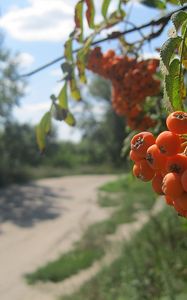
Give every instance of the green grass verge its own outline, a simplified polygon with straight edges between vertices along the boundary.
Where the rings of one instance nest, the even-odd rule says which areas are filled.
[[[31,274],[26,275],[26,278],[29,284],[32,284],[39,280],[45,282],[47,281],[58,282],[74,274],[78,273],[80,269],[88,268],[92,263],[95,260],[100,258],[103,254],[103,253],[102,249],[98,249],[94,248],[96,249],[76,249],[71,251],[66,254],[62,255],[61,257],[54,261],[49,263],[45,266],[40,268],[35,272]]]
[[[141,182],[135,179],[130,175],[126,175],[125,176],[121,176],[118,180],[109,182],[106,184],[100,187],[100,191],[98,199],[100,205],[104,207],[116,206],[120,206],[119,214],[123,213],[125,221],[126,222],[130,214],[132,216],[136,211],[143,210],[150,210],[155,203],[156,195],[152,192],[152,188],[150,183]]]
[[[63,300],[127,300],[131,299],[136,300],[183,300],[187,299],[187,221],[177,216],[175,212],[172,208],[168,207],[157,216],[151,219],[144,227],[129,243],[124,245],[122,254],[111,266],[104,269],[85,285],[81,288],[79,292],[70,296],[59,298]]]
[[[92,225],[90,225],[79,242],[75,244],[75,248],[74,250],[63,255],[53,262],[48,263],[47,265],[40,268],[33,273],[26,276],[28,282],[32,284],[38,281],[51,281],[55,282],[63,280],[68,277],[75,274],[81,270],[91,266],[92,263],[103,256],[107,247],[106,235],[114,233],[119,225],[134,220],[134,213],[141,209],[147,209],[151,208],[155,201],[155,199],[149,184],[143,184],[136,180],[131,180],[129,176],[125,176],[112,183],[109,183],[110,189],[110,194],[100,195],[98,200],[101,206],[114,206],[116,207],[110,218]],[[109,195],[115,190],[115,197]],[[138,193],[138,199],[136,198]],[[111,205],[108,205],[109,201]]]
[[[57,167],[45,165],[44,166],[40,166],[34,167],[29,166],[25,167],[25,170],[28,175],[28,179],[37,180],[37,179],[46,178],[58,177],[65,176],[81,175],[104,174],[122,174],[123,170],[122,169],[118,169],[111,166],[106,165],[92,166],[93,165],[76,166],[71,168],[63,167]]]

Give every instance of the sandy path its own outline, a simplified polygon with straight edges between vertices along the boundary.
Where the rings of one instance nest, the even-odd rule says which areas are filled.
[[[78,176],[41,180],[25,186],[13,186],[7,190],[0,191],[0,299],[5,300],[54,300],[55,298],[47,290],[27,285],[23,279],[23,275],[34,270],[48,261],[58,257],[58,255],[70,249],[74,242],[78,240],[88,225],[108,217],[110,210],[102,208],[97,205],[97,187],[108,181],[117,178],[111,175],[102,175],[100,176]]]

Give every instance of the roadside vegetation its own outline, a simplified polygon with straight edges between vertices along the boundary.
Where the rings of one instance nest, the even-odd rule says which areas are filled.
[[[143,300],[147,299],[170,300],[183,300],[187,299],[187,285],[186,287],[187,273],[186,265],[187,259],[187,237],[186,239],[187,228],[183,219],[177,216],[173,210],[167,208],[149,221],[140,232],[138,232],[130,242],[124,244],[121,256],[108,267],[103,268],[99,274],[98,274],[81,288],[79,292],[67,297],[62,297],[61,300],[111,300],[116,299],[125,300],[132,299]]]
[[[116,181],[103,186],[99,192],[98,197],[98,204],[104,207],[113,207],[113,211],[108,219],[89,226],[80,241],[76,243],[73,250],[60,256],[57,260],[50,262],[46,265],[41,267],[33,273],[26,275],[28,283],[32,284],[38,281],[46,281],[59,282],[77,273],[81,270],[87,268],[92,265],[93,262],[101,258],[107,252],[108,246],[107,235],[115,233],[116,230],[119,225],[135,220],[135,213],[141,210],[149,209],[154,205],[155,201],[154,195],[151,194],[151,188],[148,183],[145,188],[143,184],[132,179],[130,175],[121,177]],[[138,191],[141,201],[137,207],[136,194]],[[108,189],[111,193],[106,192]]]

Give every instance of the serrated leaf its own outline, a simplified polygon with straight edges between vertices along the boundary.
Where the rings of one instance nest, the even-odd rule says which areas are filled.
[[[142,0],[141,2],[142,4],[147,6],[150,7],[160,9],[165,9],[166,7],[166,1],[162,0]]]
[[[75,13],[74,17],[75,23],[75,32],[78,31],[79,35],[78,33],[77,39],[81,44],[83,41],[83,8],[84,0],[80,0],[80,2],[79,0],[75,7]]]
[[[79,88],[78,88],[76,80],[74,74],[69,82],[70,83],[70,87],[71,93],[72,98],[78,101],[82,100],[81,99],[81,96]]]
[[[43,152],[45,150],[46,142],[46,135],[50,132],[51,128],[51,113],[50,111],[45,113],[40,122],[37,126],[36,129],[36,135],[37,143],[41,152]]]
[[[95,25],[94,22],[95,12],[95,8],[93,0],[85,0],[87,6],[86,15],[87,20],[89,27],[89,28],[94,29]]]
[[[68,111],[67,116],[64,120],[67,124],[71,126],[75,126],[76,122],[76,121],[73,115],[70,111]]]
[[[109,5],[111,1],[112,0],[103,0],[102,7],[101,11],[104,18],[106,19],[109,6]]]
[[[178,31],[180,27],[181,27],[183,23],[187,18],[187,13],[183,11],[181,11],[174,13],[171,17],[171,19],[175,27],[176,31]]]
[[[179,48],[180,44],[182,40],[182,38],[180,37],[175,37],[167,40],[163,45],[161,49],[160,54],[162,60],[167,69],[169,68],[170,61],[172,57],[175,52],[176,49]]]
[[[182,25],[181,28],[182,37],[185,38],[186,38],[187,34],[186,27],[187,29],[187,20],[185,20]]]
[[[181,87],[180,68],[180,62],[178,59],[174,59],[170,64],[169,69],[169,73],[165,78],[165,85],[166,91],[172,106],[174,109],[175,110],[181,110],[182,108]]]
[[[72,38],[70,38],[65,42],[64,49],[64,55],[67,61],[68,61],[72,62],[73,60],[72,45]]]
[[[64,109],[68,109],[68,104],[67,89],[67,83],[66,81],[60,92],[58,96],[58,100],[59,100],[58,102],[60,107]]]

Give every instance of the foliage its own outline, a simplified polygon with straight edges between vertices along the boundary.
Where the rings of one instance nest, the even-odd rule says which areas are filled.
[[[186,299],[187,292],[186,287],[186,261],[187,257],[186,252],[187,247],[186,238],[186,226],[181,218],[178,218],[174,212],[166,209],[157,216],[151,219],[144,227],[129,243],[124,242],[123,250],[121,256],[108,267],[104,267],[97,275],[83,286],[80,291],[69,296],[60,298],[66,300],[92,300],[96,299],[100,300],[127,299],[138,299],[136,300],[153,299],[163,300],[170,299]]]
[[[39,280],[44,282],[47,281],[58,282],[63,280],[64,279],[77,273],[82,269],[88,268],[92,263],[94,260],[98,259],[103,255],[103,251],[101,249],[93,248],[88,248],[86,249],[76,249],[61,256],[60,258],[53,262],[49,262],[45,267],[41,268],[40,268],[35,272],[33,274],[29,274],[26,276],[28,283],[32,284]]]
[[[187,13],[184,11],[180,11],[173,14],[171,19],[174,25],[174,29],[173,36],[168,39],[163,45],[161,49],[160,55],[161,55],[162,62],[164,66],[162,69],[163,73],[164,73],[165,83],[164,87],[165,91],[164,95],[170,103],[173,110],[184,110],[184,101],[186,97],[186,90],[184,82],[184,78],[183,61],[185,61],[185,58],[187,51],[186,41],[187,37]]]
[[[19,103],[19,99],[23,96],[24,86],[25,84],[23,80],[19,78],[18,69],[19,63],[16,56],[12,56],[12,54],[6,49],[5,48],[3,44],[3,38],[4,37],[0,36],[0,118],[1,126],[6,120],[10,120],[13,106],[18,105]]]
[[[73,115],[70,111],[68,98],[72,98],[76,101],[81,101],[82,97],[81,94],[80,85],[87,83],[86,69],[88,68],[88,63],[93,44],[95,45],[111,39],[118,39],[125,59],[128,55],[132,59],[136,60],[140,53],[144,44],[160,35],[169,21],[171,13],[155,21],[152,21],[139,27],[134,24],[131,32],[138,31],[142,39],[129,43],[124,36],[125,32],[119,31],[120,25],[126,22],[126,26],[128,26],[128,15],[126,11],[126,5],[131,1],[124,1],[120,0],[116,1],[116,8],[111,14],[109,11],[111,1],[103,0],[101,4],[101,9],[100,13],[103,19],[97,24],[95,20],[95,5],[93,0],[81,0],[76,3],[74,14],[74,28],[64,45],[64,61],[61,66],[63,74],[62,79],[64,83],[58,96],[51,95],[52,104],[48,113],[48,122],[47,127],[50,127],[52,117],[58,120],[64,121],[71,126],[75,126],[75,119]],[[165,81],[165,88],[169,97],[173,98],[177,96],[175,91],[175,87],[178,81],[177,77],[181,77],[181,67],[176,68],[176,61],[175,65],[171,64],[169,72]],[[154,126],[156,117],[152,120],[146,113],[146,108],[141,105],[135,106],[136,113],[133,117],[133,122],[130,118],[128,125],[134,129],[138,128],[139,124],[145,118],[144,127]],[[170,41],[166,42],[165,49],[163,47],[161,53],[164,63],[172,57],[172,52],[180,43],[180,37],[171,37]],[[141,1],[142,4],[151,7],[161,10],[168,8],[168,4],[180,4],[175,0],[168,1],[164,0],[158,1]],[[37,128],[37,138],[39,147],[42,152],[45,148],[45,137],[48,133],[41,120]],[[185,22],[183,7],[178,13],[182,16],[173,18],[178,30],[181,22]],[[145,36],[141,31],[142,28],[150,27],[152,26],[158,27],[157,31],[151,31]],[[183,56],[185,48],[185,31],[184,29],[181,38],[183,40],[181,50],[180,57]],[[107,34],[106,38],[95,41],[96,37],[101,35],[102,32],[106,32],[110,29],[111,32]],[[139,82],[134,81],[132,76],[132,81],[133,88],[143,81],[139,77]],[[174,107],[179,107],[180,97],[172,103]],[[155,95],[158,88],[158,83],[153,92],[146,94],[144,98],[149,95]],[[153,111],[153,107],[149,107],[150,101],[147,105],[149,113]],[[85,25],[89,27],[89,33],[86,35]],[[169,87],[167,82],[174,81]],[[141,94],[138,90],[136,96]],[[181,80],[180,87],[181,92],[182,83]],[[150,76],[147,76],[147,80],[151,78]],[[113,76],[117,76],[114,71]],[[184,1],[179,2],[183,5]],[[139,114],[137,118],[137,110]],[[144,87],[141,87],[143,92]],[[134,121],[136,118],[138,121]],[[184,86],[183,91],[184,94]]]

